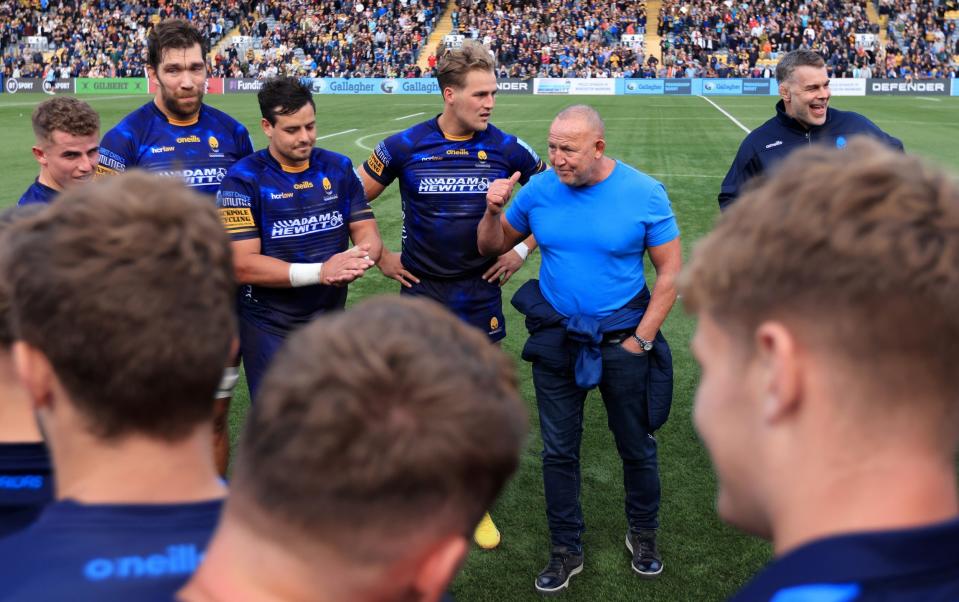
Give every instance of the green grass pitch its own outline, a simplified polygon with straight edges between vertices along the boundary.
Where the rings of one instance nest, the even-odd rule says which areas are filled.
[[[662,492],[660,543],[666,570],[657,581],[641,581],[630,569],[623,543],[625,528],[621,468],[597,392],[589,396],[582,453],[583,502],[588,528],[584,539],[586,566],[564,597],[569,600],[721,600],[733,592],[770,558],[768,545],[723,526],[714,514],[715,482],[707,456],[692,427],[690,413],[699,371],[687,348],[695,323],[677,305],[663,329],[674,350],[676,382],[672,415],[659,434]],[[545,140],[551,117],[561,108],[578,101],[594,105],[607,121],[608,154],[653,175],[665,184],[681,228],[685,257],[697,239],[710,229],[718,213],[715,195],[745,132],[701,97],[578,97],[500,96],[493,120],[498,126],[523,138],[545,159]],[[518,473],[492,512],[503,534],[502,546],[493,551],[474,550],[452,589],[461,601],[536,600],[532,580],[547,559],[548,542],[539,458],[540,442],[529,366],[518,358],[526,335],[521,317],[506,303],[508,335],[503,348],[516,359],[523,393],[531,412],[531,431]],[[440,98],[420,96],[317,96],[319,145],[346,154],[358,165],[381,138],[440,112]],[[836,98],[832,105],[864,113],[885,130],[903,140],[908,151],[922,155],[959,174],[959,98],[868,97]],[[13,205],[35,176],[38,168],[29,150],[33,142],[29,114],[44,95],[0,95],[0,131],[4,132],[0,158],[7,174],[0,189],[0,206]],[[712,98],[715,102],[748,128],[755,128],[773,114],[774,97]],[[208,96],[207,102],[228,112],[251,129],[257,149],[265,145],[254,95]],[[392,185],[373,205],[386,245],[398,251],[400,222],[397,187]],[[149,97],[86,97],[101,114],[104,132]],[[377,294],[395,294],[399,285],[374,271],[350,287],[349,303]],[[230,422],[236,438],[248,406],[244,383],[239,384]],[[539,257],[536,253],[505,288],[506,301],[521,283],[537,274]]]

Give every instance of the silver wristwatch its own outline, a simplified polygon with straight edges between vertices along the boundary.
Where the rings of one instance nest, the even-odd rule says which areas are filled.
[[[654,341],[646,340],[639,336],[634,333],[631,337],[637,341],[644,352],[648,352],[652,349],[654,345]]]

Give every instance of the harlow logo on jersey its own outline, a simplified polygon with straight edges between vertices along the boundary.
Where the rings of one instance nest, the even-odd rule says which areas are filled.
[[[44,484],[44,478],[42,475],[30,474],[25,475],[0,475],[0,490],[38,490],[43,488]]]
[[[166,171],[158,172],[162,175],[171,176],[180,178],[190,187],[204,186],[218,184],[222,181],[226,173],[226,168],[214,168],[189,169]]]
[[[279,239],[299,237],[340,228],[344,223],[344,219],[340,211],[335,210],[328,212],[299,218],[280,220],[273,222],[271,230],[271,239]]]
[[[484,193],[488,190],[490,182],[487,177],[439,176],[434,177],[423,177],[419,180],[418,191],[421,194],[465,194]]]
[[[167,547],[164,551],[146,555],[133,555],[114,558],[95,558],[88,561],[83,568],[83,574],[88,581],[99,582],[112,579],[123,579],[121,580],[159,578],[177,575],[189,575],[195,572],[204,555],[194,544],[175,544]]]

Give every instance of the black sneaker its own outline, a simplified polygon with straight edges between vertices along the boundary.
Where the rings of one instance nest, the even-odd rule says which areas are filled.
[[[573,553],[563,546],[554,546],[551,551],[550,560],[546,567],[540,572],[535,581],[535,588],[538,593],[546,595],[558,594],[566,590],[572,577],[580,573],[583,567],[583,555]]]
[[[633,570],[643,578],[656,578],[663,570],[663,563],[656,547],[656,530],[646,530],[635,532],[629,530],[626,535],[626,547],[632,556],[631,566]]]

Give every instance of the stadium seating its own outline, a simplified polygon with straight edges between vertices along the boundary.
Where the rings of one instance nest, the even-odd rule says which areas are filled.
[[[644,54],[641,38],[635,42],[623,42],[623,36],[640,36],[646,31],[646,0],[621,0],[610,3],[598,3],[546,0],[517,3],[506,0],[459,0],[453,14],[454,31],[467,37],[480,40],[495,53],[501,76],[520,77],[602,77],[632,76],[644,63]]]

